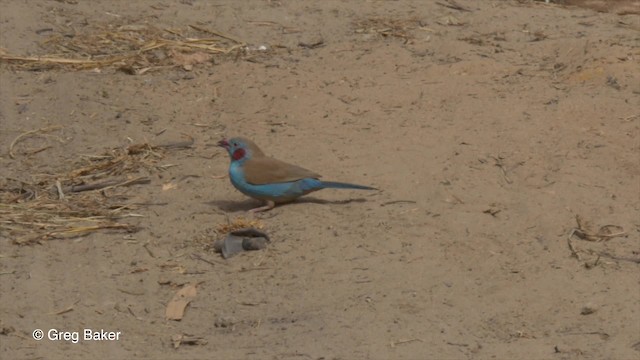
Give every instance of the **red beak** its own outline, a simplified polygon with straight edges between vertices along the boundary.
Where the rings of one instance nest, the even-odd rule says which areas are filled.
[[[217,146],[225,148],[227,150],[229,149],[230,145],[224,138],[217,143]]]

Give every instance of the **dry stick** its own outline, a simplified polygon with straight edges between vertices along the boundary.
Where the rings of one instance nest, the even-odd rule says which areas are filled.
[[[582,229],[575,228],[571,230],[567,239],[567,243],[573,257],[582,262],[582,260],[572,242],[573,234],[585,240],[587,239],[587,237]],[[640,264],[640,258],[626,257],[613,255],[606,252],[596,252],[598,259],[596,259],[596,264],[600,257],[604,257],[620,261],[626,261],[635,263]],[[626,232],[622,232],[620,233],[608,235],[611,237],[626,235]],[[588,240],[589,241],[594,241],[592,240]]]
[[[620,261],[626,261],[635,263],[640,264],[640,258],[638,258],[619,256],[613,255],[606,252],[600,252],[602,253],[597,253],[599,257],[604,257]]]
[[[144,244],[143,247],[148,253],[152,258],[156,258],[155,254],[150,250],[148,246],[149,246],[149,243],[148,242]]]
[[[627,232],[623,231],[611,234],[603,234],[599,232],[594,234],[595,233],[588,232],[583,229],[575,228],[575,235],[584,240],[594,242],[606,240],[613,238],[627,235]]]
[[[218,262],[214,260],[210,260],[206,259],[200,255],[196,253],[192,253],[194,254],[191,254],[191,258],[205,262],[213,266],[220,265],[228,265],[225,263]]]
[[[79,192],[95,190],[105,188],[105,187],[114,185],[120,182],[120,180],[109,180],[104,182],[89,184],[79,185],[75,185],[69,186],[64,189],[67,192]]]
[[[189,42],[181,42],[165,40],[166,44],[169,45],[188,47],[205,50],[209,52],[227,54],[241,47],[241,45],[235,45],[227,49],[215,47],[211,45],[205,45],[199,44],[195,41]],[[143,49],[140,51],[147,51],[151,49]],[[207,40],[205,39],[198,39],[201,40]],[[160,46],[155,46],[158,47]]]
[[[507,172],[507,171],[503,163],[502,164],[502,159],[495,157],[492,156],[492,157],[496,163],[495,162],[495,166],[498,166],[501,170],[504,178],[507,183],[511,184],[514,182],[508,177]]]
[[[38,235],[30,238],[17,239],[13,241],[16,244],[26,244],[36,242],[50,238],[53,238],[57,236],[71,235],[79,233],[88,232],[94,231],[102,229],[119,229],[130,230],[135,229],[135,226],[127,224],[120,224],[106,224],[102,225],[81,227],[73,228],[67,230],[57,231],[50,232],[42,235]]]
[[[601,237],[602,238],[612,238],[616,237],[625,236],[627,235],[627,232],[623,231],[620,232],[611,234],[598,234],[597,236]]]
[[[124,181],[117,179],[109,180],[97,183],[80,185],[74,185],[63,188],[67,192],[79,192],[97,190],[111,188],[119,186],[127,186],[137,184],[147,184],[152,181],[147,177],[141,177],[130,180]]]
[[[462,11],[465,12],[470,12],[472,11],[468,9],[463,7],[452,0],[447,0],[448,3],[435,2],[437,3],[435,4],[442,6],[456,10]]]
[[[626,236],[628,232],[620,231],[616,233],[608,234],[603,233],[603,229],[611,227],[622,229],[620,226],[609,224],[600,227],[600,230],[596,233],[590,230],[587,222],[583,220],[580,215],[576,215],[575,218],[578,227],[573,229],[572,233],[579,237],[581,239],[588,241],[601,241],[621,236]]]
[[[397,200],[393,201],[390,201],[380,204],[380,206],[384,206],[401,203],[408,203],[415,204],[418,202],[411,200]]]
[[[29,155],[33,155],[49,149],[53,147],[51,146],[46,146],[39,149],[33,150],[28,152]]]
[[[151,179],[145,176],[141,177],[140,177],[122,182],[122,183],[110,186],[105,188],[106,189],[115,188],[113,187],[121,186],[125,186],[141,184],[149,184],[151,181]]]
[[[69,235],[73,234],[89,232],[98,230],[103,229],[119,229],[130,230],[135,228],[135,226],[127,224],[103,224],[105,225],[87,226],[83,227],[79,227],[57,232],[50,232],[43,237],[52,237],[62,235]]]
[[[64,309],[54,312],[49,313],[49,315],[60,315],[68,312],[73,311],[75,305],[79,303],[80,301],[81,300],[77,300],[76,302]]]
[[[424,340],[417,338],[414,338],[410,339],[402,340],[392,341],[390,345],[392,347],[398,346],[397,345],[409,343],[418,341],[419,342],[424,342]]]
[[[59,200],[64,200],[65,196],[63,191],[62,188],[61,182],[58,180],[57,179],[55,184],[58,192]]]
[[[137,292],[131,291],[125,289],[119,288],[116,289],[121,292],[129,295],[140,296],[145,294],[144,291]]]
[[[574,228],[569,234],[569,235],[567,239],[568,246],[571,252],[572,257],[573,256],[580,261],[582,261],[578,253],[574,247],[572,242],[572,238],[575,232],[579,230]]]
[[[55,232],[51,233],[52,235],[65,234],[69,234],[85,232],[97,230],[102,229],[123,229],[127,230],[136,227],[128,224],[105,224],[103,225],[90,226],[74,228],[67,230],[59,232]]]
[[[42,128],[25,132],[16,137],[12,142],[9,147],[9,155],[11,159],[15,159],[15,155],[13,151],[13,149],[17,143],[17,142],[26,137],[35,134],[39,132],[47,132],[60,129],[63,128],[60,126],[54,126],[50,127]],[[0,58],[2,58],[1,55]]]
[[[95,60],[73,59],[50,57],[29,57],[6,55],[0,54],[0,60],[9,61],[32,62],[37,62],[57,64],[70,65],[77,65],[94,66],[105,65],[117,62],[126,59],[126,57],[120,56],[114,58],[103,60]]]

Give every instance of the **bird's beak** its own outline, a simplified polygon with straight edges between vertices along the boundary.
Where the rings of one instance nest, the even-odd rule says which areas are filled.
[[[229,149],[230,145],[225,139],[221,140],[217,143],[217,146],[224,148],[227,150]]]

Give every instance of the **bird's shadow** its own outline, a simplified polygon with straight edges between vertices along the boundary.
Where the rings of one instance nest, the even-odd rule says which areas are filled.
[[[206,202],[203,204],[216,207],[221,210],[227,212],[247,211],[263,205],[263,203],[252,199],[242,201],[220,200],[214,200]],[[310,196],[297,199],[291,202],[282,204],[277,204],[276,207],[285,206],[292,206],[298,204],[312,203],[319,204],[335,204],[362,203],[368,200],[364,198],[356,198],[341,200],[325,200]]]
[[[227,212],[248,211],[261,205],[261,203],[255,200],[234,201],[228,200],[214,200],[203,203],[209,206],[216,207],[220,210]]]

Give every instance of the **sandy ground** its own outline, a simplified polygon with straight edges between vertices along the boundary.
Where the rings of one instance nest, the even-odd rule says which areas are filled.
[[[609,12],[529,1],[448,1],[258,1],[220,2],[192,0],[158,2],[5,0],[0,1],[0,47],[3,54],[33,56],[50,54],[45,41],[86,34],[109,24],[177,29],[195,25],[228,35],[250,47],[239,56],[215,56],[207,62],[160,67],[132,75],[113,66],[77,70],[66,67],[24,68],[23,63],[3,61],[0,70],[0,178],[3,194],[0,235],[0,351],[5,359],[552,359],[640,359],[640,63],[638,2],[628,2]],[[150,183],[118,187],[85,195],[139,206],[119,211],[141,216],[117,220],[138,227],[137,232],[104,229],[73,238],[48,238],[19,246],[15,210],[39,199],[72,205],[82,194],[68,194],[63,201],[44,191],[29,199],[20,196],[28,186],[54,187],[56,178],[91,156],[141,143],[158,144],[186,139],[194,138],[193,148],[153,151],[153,165],[126,176],[149,176]],[[218,225],[235,220],[259,204],[236,191],[225,176],[230,160],[214,143],[234,134],[253,138],[269,155],[320,172],[325,179],[371,185],[380,191],[325,190],[258,216],[273,241],[269,248],[224,260],[211,247]],[[165,320],[165,308],[177,291],[188,284],[197,284],[197,292],[180,321]],[[120,332],[118,340],[84,341],[83,329]],[[48,340],[49,329],[81,333],[79,342]],[[35,328],[46,333],[42,341],[31,338]],[[583,219],[582,230],[575,232],[577,216]]]

